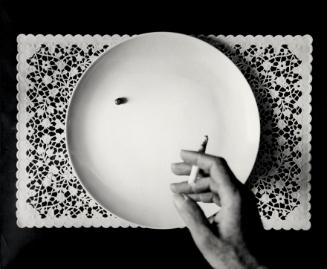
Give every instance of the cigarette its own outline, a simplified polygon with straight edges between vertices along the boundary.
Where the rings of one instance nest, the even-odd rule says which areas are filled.
[[[191,171],[188,181],[188,184],[193,185],[194,185],[198,176],[198,175],[200,168],[198,166],[194,165],[193,164]],[[200,153],[205,153],[208,141],[208,135],[205,135],[205,138],[201,145],[200,149],[197,151]]]

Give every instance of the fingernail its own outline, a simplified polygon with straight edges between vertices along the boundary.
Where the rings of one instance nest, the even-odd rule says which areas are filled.
[[[176,192],[175,185],[173,182],[171,185],[170,183],[170,190],[175,193]]]

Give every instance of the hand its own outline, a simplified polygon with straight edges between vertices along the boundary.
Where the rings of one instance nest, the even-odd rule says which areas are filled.
[[[174,202],[177,209],[189,230],[195,243],[209,264],[214,268],[259,268],[258,262],[250,253],[244,239],[244,231],[247,229],[243,222],[244,207],[246,206],[245,197],[246,189],[244,185],[237,180],[224,159],[217,157],[190,151],[181,151],[181,157],[184,162],[172,165],[172,171],[178,175],[189,175],[193,164],[196,165],[201,169],[202,175],[193,186],[185,182],[171,184],[171,189],[174,193]],[[212,202],[221,207],[217,214],[207,219],[197,203],[199,201],[207,203]]]

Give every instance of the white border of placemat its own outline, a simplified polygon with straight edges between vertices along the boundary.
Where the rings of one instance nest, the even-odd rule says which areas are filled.
[[[26,122],[27,120],[25,110],[27,97],[24,90],[26,87],[24,77],[27,64],[23,59],[26,59],[34,53],[33,46],[44,44],[57,44],[59,41],[67,44],[78,43],[95,43],[103,45],[108,44],[112,46],[132,37],[127,35],[106,35],[102,36],[98,35],[91,36],[71,35],[28,35],[20,34],[17,38],[18,47],[17,62],[17,122],[17,167],[16,198],[17,196],[16,208],[17,226],[22,227],[103,227],[141,227],[116,217],[104,218],[95,216],[91,218],[81,217],[76,218],[66,217],[41,219],[40,216],[31,206],[24,202],[29,191],[26,185],[28,177],[26,170],[26,156],[24,155],[27,149],[25,144],[22,142],[26,136]],[[311,226],[310,220],[311,216],[310,211],[311,206],[310,201],[311,177],[310,173],[311,167],[311,108],[311,84],[312,78],[311,74],[312,66],[312,37],[308,35],[300,36],[263,36],[259,35],[255,36],[250,35],[244,36],[240,35],[234,36],[210,35],[210,36],[233,42],[242,40],[242,44],[250,43],[271,42],[271,44],[279,44],[283,42],[295,42],[293,40],[306,41],[309,49],[306,59],[302,59],[306,68],[302,83],[306,90],[303,92],[306,106],[302,106],[304,116],[306,116],[303,126],[304,138],[303,144],[304,148],[302,175],[307,180],[302,180],[304,187],[301,194],[304,198],[305,202],[305,206],[301,208],[302,212],[296,212],[296,214],[303,216],[302,221],[285,221],[279,220],[269,221],[264,224],[265,229],[283,229],[308,230]],[[21,41],[32,41],[29,47],[25,44],[23,51]]]

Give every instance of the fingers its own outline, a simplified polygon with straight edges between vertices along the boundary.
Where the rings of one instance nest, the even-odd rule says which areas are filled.
[[[233,174],[229,168],[226,162],[223,158],[215,157],[217,156],[208,155],[192,151],[181,150],[181,157],[186,164],[192,165],[196,165],[204,171],[204,172],[209,173],[212,179],[211,190],[214,192],[218,193],[221,198],[224,196],[230,196],[235,188],[235,182],[236,180]]]
[[[192,165],[196,165],[207,173],[210,173],[210,170],[213,165],[214,165],[216,157],[214,156],[206,155],[198,152],[182,150],[181,153],[181,157],[184,162],[192,166]]]
[[[211,192],[203,192],[205,193],[200,193],[188,194],[187,196],[193,200],[193,201],[207,203],[214,203],[218,205],[219,206],[221,206],[220,200],[218,196],[215,194]]]
[[[174,174],[179,175],[190,175],[192,168],[192,166],[191,165],[184,162],[180,162],[182,163],[172,163],[171,165],[171,169]],[[203,177],[208,176],[207,174],[202,171],[204,170],[199,170],[199,177]]]
[[[214,197],[213,193],[209,192],[205,192],[205,193],[187,194],[189,195],[186,195],[194,201],[208,203],[212,203],[213,201],[213,195]]]
[[[174,194],[173,198],[175,206],[179,214],[190,231],[193,238],[195,242],[199,247],[203,245],[204,241],[211,236],[214,236],[211,230],[210,230],[208,221],[203,213],[201,209],[197,204],[197,203],[193,201],[185,196],[178,194]]]
[[[188,198],[182,195],[174,194],[174,203],[177,210],[190,232],[195,243],[208,262],[215,268],[221,268],[222,264],[219,260],[218,254],[223,253],[225,243],[218,237],[214,234],[210,228],[210,225],[197,203]]]
[[[191,171],[192,167],[191,165],[183,162],[181,163],[174,163],[171,165],[171,169],[174,174],[179,175],[189,175]]]
[[[188,184],[186,181],[178,183],[174,183],[170,185],[171,190],[175,193],[182,194],[198,193],[208,191],[210,190],[210,178],[208,177],[204,178],[201,178],[194,183],[196,184],[192,185]]]
[[[203,234],[208,235],[207,228],[210,222],[204,217],[203,213],[196,202],[213,202],[221,207],[218,214],[209,219],[218,225],[219,236],[230,238],[235,234],[239,233],[241,220],[241,203],[242,197],[240,188],[242,184],[238,182],[236,178],[224,159],[210,155],[203,154],[198,152],[182,150],[181,157],[185,164],[181,164],[177,169],[175,166],[176,173],[187,175],[189,174],[192,166],[196,165],[209,176],[201,178],[195,182],[193,186],[185,182],[171,184],[171,189],[175,194],[175,204],[185,223],[189,228],[195,241],[204,254],[203,248],[211,244],[209,239],[206,239],[206,243],[199,245],[205,237]],[[211,241],[215,244],[220,244],[222,239]],[[197,231],[196,223],[201,223],[201,229]]]

